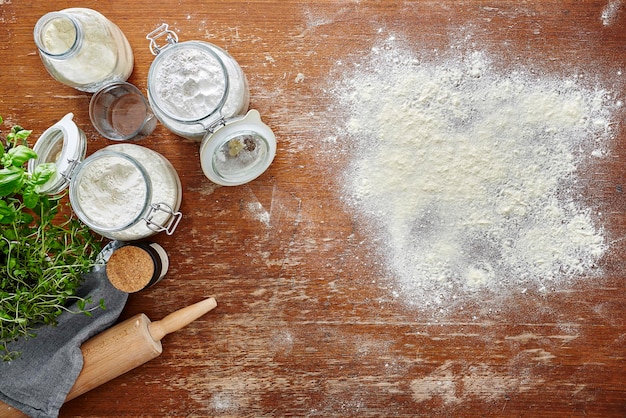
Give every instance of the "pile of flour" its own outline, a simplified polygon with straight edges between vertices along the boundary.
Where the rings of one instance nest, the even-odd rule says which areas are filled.
[[[610,114],[620,105],[604,89],[583,87],[581,79],[574,75],[569,78],[537,76],[524,71],[500,72],[487,54],[474,51],[451,58],[426,60],[399,47],[375,48],[365,64],[357,65],[339,84],[335,91],[343,108],[349,109],[345,147],[353,151],[352,164],[347,168],[343,180],[347,203],[366,221],[380,246],[386,268],[394,278],[394,294],[408,303],[425,309],[450,310],[484,298],[555,289],[577,278],[599,274],[596,264],[608,249],[596,212],[584,206],[579,194],[580,166],[607,155],[609,141],[613,136]]]

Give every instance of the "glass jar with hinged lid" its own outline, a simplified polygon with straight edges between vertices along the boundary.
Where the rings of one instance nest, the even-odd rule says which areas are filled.
[[[254,109],[247,112],[250,97],[247,79],[236,60],[219,47],[206,42],[194,41],[179,42],[176,33],[170,30],[166,23],[147,35],[152,52],[156,57],[149,71],[148,84],[148,99],[157,118],[169,129],[176,134],[189,139],[201,141],[200,156],[203,173],[214,183],[227,186],[244,184],[258,177],[269,167],[276,154],[276,138],[271,129],[261,121],[260,113]]]
[[[191,41],[179,42],[176,33],[170,30],[167,24],[163,24],[146,36],[150,43],[150,50],[156,57],[150,67],[148,78],[148,100],[157,118],[170,130],[180,136],[199,141],[205,136],[207,128],[218,119],[242,115],[247,111],[249,103],[249,89],[246,77],[236,60],[224,50],[210,43],[201,41]]]
[[[55,162],[58,170],[54,177],[41,187],[41,192],[55,194],[69,186],[70,203],[78,218],[94,231],[108,238],[123,241],[140,240],[160,232],[173,234],[182,216],[179,210],[182,198],[182,187],[177,173],[169,161],[159,153],[139,145],[127,143],[111,145],[97,151],[86,159],[86,141],[84,133],[73,121],[73,114],[69,113],[57,123],[44,132],[33,147],[39,157],[28,162],[31,172],[40,163]]]

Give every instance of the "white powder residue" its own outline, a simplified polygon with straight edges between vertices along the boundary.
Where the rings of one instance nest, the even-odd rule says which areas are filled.
[[[339,100],[351,112],[347,128],[356,157],[344,176],[348,203],[371,222],[371,232],[376,234],[389,269],[397,279],[396,294],[419,307],[442,309],[462,304],[470,299],[480,301],[487,291],[501,295],[525,293],[526,289],[545,290],[592,272],[607,249],[602,230],[596,223],[593,212],[576,199],[577,170],[584,158],[595,158],[611,136],[609,93],[603,90],[584,88],[578,78],[539,77],[522,71],[498,74],[487,54],[476,52],[440,62],[421,62],[415,55],[396,48],[374,49],[368,66],[360,66],[345,78],[338,89]]]
[[[264,208],[260,202],[256,201],[255,202],[251,202],[247,204],[247,209],[250,214],[256,219],[261,222],[266,226],[270,227],[270,213]]]
[[[607,4],[602,11],[601,16],[602,21],[604,26],[608,26],[612,24],[616,18],[617,15],[622,4],[622,0],[610,0]]]
[[[444,405],[452,406],[461,404],[468,399],[487,401],[495,401],[499,399],[505,399],[508,393],[522,393],[535,389],[544,383],[542,379],[537,377],[532,379],[521,372],[518,376],[500,372],[485,364],[477,364],[469,366],[448,360],[428,375],[411,381],[410,386],[414,402],[420,403],[434,399],[440,399]]]
[[[237,400],[228,394],[219,392],[211,394],[210,402],[211,408],[216,412],[220,414],[227,412],[235,412],[238,407]]]

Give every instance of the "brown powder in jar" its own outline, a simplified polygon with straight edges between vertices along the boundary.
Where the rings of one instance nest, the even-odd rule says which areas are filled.
[[[106,273],[112,285],[119,290],[129,293],[140,291],[146,287],[154,275],[155,269],[154,263],[149,253],[141,248],[131,245],[127,245],[116,250],[110,257],[106,267]]]

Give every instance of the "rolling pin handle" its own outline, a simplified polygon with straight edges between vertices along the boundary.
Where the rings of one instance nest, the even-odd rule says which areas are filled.
[[[176,311],[168,315],[159,321],[151,322],[148,326],[149,333],[155,341],[159,341],[166,335],[182,328],[202,316],[216,307],[217,305],[215,298],[211,297]]]

